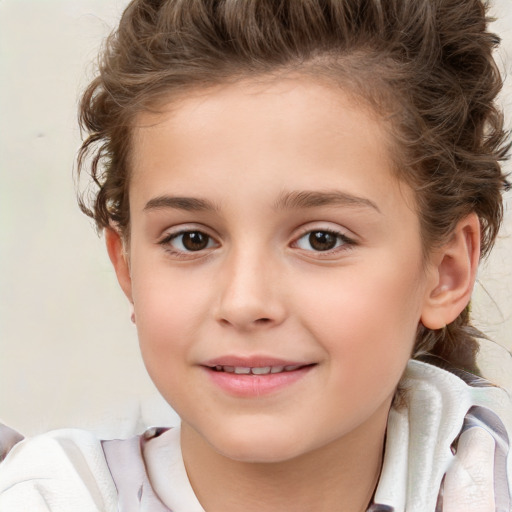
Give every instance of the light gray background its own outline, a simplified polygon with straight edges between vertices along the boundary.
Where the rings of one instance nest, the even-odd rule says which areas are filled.
[[[125,436],[150,424],[176,424],[177,418],[159,396],[146,374],[139,355],[135,331],[129,320],[129,309],[116,282],[101,239],[97,237],[90,221],[78,211],[75,200],[72,170],[80,139],[76,121],[78,93],[92,76],[94,59],[103,38],[115,24],[126,2],[122,0],[0,0],[0,420],[28,435],[65,425],[93,429],[101,436]],[[481,269],[474,296],[474,310],[478,324],[496,341],[512,349],[512,265],[508,254],[512,252],[512,229],[511,198],[508,194],[506,224],[493,256]],[[493,11],[498,18],[493,28],[504,40],[497,58],[503,70],[512,72],[512,1],[495,0]],[[502,99],[510,115],[512,111],[512,81],[509,77]]]

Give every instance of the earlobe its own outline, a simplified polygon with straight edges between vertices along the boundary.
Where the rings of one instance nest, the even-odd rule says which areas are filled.
[[[480,224],[477,215],[473,213],[458,222],[450,240],[441,248],[435,250],[432,256],[431,282],[427,290],[421,318],[422,325],[430,329],[440,329],[453,322],[469,303],[475,280],[480,256]]]
[[[120,286],[130,302],[133,303],[132,293],[131,278],[128,257],[126,253],[123,241],[119,233],[114,228],[106,228],[104,232],[107,250],[110,259],[114,267]]]

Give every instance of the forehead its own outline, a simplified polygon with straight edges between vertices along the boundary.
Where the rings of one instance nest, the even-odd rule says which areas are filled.
[[[327,77],[312,78],[308,75],[280,75],[245,80],[202,88],[194,87],[188,92],[167,98],[163,96],[151,111],[147,110],[139,113],[134,124],[134,136],[136,141],[145,136],[152,136],[151,132],[157,130],[162,123],[169,125],[174,124],[184,136],[197,136],[206,132],[209,123],[216,124],[215,129],[216,134],[226,134],[231,126],[256,127],[273,124],[283,136],[315,131],[322,139],[329,135],[325,128],[334,128],[333,135],[341,132],[353,118],[358,117],[360,122],[368,132],[368,138],[379,138],[382,142],[391,147],[395,142],[390,133],[387,119],[377,113],[363,95],[358,94],[351,88],[345,88]]]
[[[238,192],[249,200],[259,197],[257,191],[263,189],[269,192],[295,189],[341,188],[348,193],[377,195],[385,189],[408,189],[400,185],[394,172],[393,143],[388,126],[364,101],[334,85],[318,82],[306,77],[295,78],[289,77],[276,80],[248,81],[200,90],[165,104],[156,112],[144,112],[138,116],[133,136],[131,195],[136,202],[148,200],[158,192],[158,188],[172,188],[175,193],[205,195],[220,192],[223,186],[230,187],[238,183]],[[388,194],[379,198],[379,202],[394,201]],[[407,190],[406,199],[412,195]]]

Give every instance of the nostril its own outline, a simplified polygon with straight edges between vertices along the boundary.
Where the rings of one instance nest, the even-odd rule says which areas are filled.
[[[266,324],[271,322],[272,321],[268,318],[262,318],[255,320],[255,323],[260,324]]]
[[[264,317],[266,318],[258,318],[246,324],[243,324],[248,328],[258,326],[265,326],[273,323],[272,318],[268,318]],[[219,319],[220,324],[224,326],[236,326],[240,325],[235,322],[231,322],[230,320],[225,318],[220,318],[222,319]]]

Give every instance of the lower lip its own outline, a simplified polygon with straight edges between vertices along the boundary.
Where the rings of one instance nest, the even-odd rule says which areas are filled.
[[[220,388],[224,391],[232,395],[239,397],[256,397],[277,392],[285,388],[290,386],[303,378],[314,366],[310,365],[291,371],[286,371],[278,373],[261,375],[243,374],[237,374],[214,370],[210,368],[205,368],[211,380]]]

